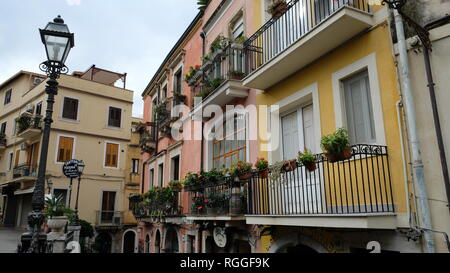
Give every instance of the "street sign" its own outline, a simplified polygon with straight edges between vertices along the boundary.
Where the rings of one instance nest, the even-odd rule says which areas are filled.
[[[78,166],[80,162],[77,160],[71,160],[63,164],[63,173],[66,177],[71,178],[77,178],[79,177]]]

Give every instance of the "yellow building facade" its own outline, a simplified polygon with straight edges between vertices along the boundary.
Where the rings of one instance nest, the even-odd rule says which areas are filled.
[[[247,58],[247,76],[243,81],[245,86],[261,90],[257,96],[257,104],[259,112],[259,156],[268,159],[270,163],[297,158],[297,153],[308,149],[319,156],[318,170],[312,173],[303,173],[303,168],[292,173],[292,179],[286,178],[287,183],[274,189],[261,183],[253,187],[260,192],[255,197],[253,214],[247,216],[247,224],[259,225],[263,233],[260,240],[262,252],[312,251],[319,252],[347,252],[370,251],[375,244],[374,251],[402,251],[421,252],[421,243],[410,241],[402,232],[408,230],[414,222],[410,180],[404,158],[405,140],[398,105],[401,99],[398,86],[396,66],[391,37],[388,9],[382,6],[370,6],[364,1],[335,1],[335,5],[324,1],[291,1],[288,10],[276,20],[267,21],[264,12],[255,12],[254,23],[263,27],[245,43],[250,54]],[[346,128],[349,132],[354,156],[348,161],[331,163],[322,155],[321,138],[334,132],[339,128]],[[266,1],[254,1],[257,11],[267,9]],[[365,124],[370,124],[369,128],[360,128]]]

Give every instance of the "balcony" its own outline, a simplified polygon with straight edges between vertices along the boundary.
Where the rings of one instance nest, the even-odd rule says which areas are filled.
[[[369,6],[366,0],[336,0],[332,1],[324,0],[293,0],[288,3],[287,10],[281,16],[273,18],[245,42],[246,62],[246,72],[248,76],[243,81],[244,86],[264,90],[283,80],[360,33],[374,25]]]
[[[16,120],[17,124],[18,131],[17,132],[17,137],[24,139],[31,139],[41,134],[42,130],[41,131],[42,125],[42,116],[37,116],[39,115],[34,116],[26,114],[24,114]]]
[[[20,165],[13,169],[13,181],[11,182],[20,182],[35,181],[37,180],[38,172],[38,166],[27,164],[22,164],[24,165]]]
[[[119,211],[97,211],[96,214],[96,226],[101,227],[117,227],[122,225],[123,221],[123,212]]]
[[[158,132],[157,131],[156,124],[152,123],[150,123],[140,131],[140,137],[139,144],[142,153],[151,153],[155,151],[156,149]]]
[[[7,139],[6,141],[6,136],[4,134],[0,134],[0,151],[4,151],[6,149]]]
[[[205,62],[200,72],[193,76],[196,81],[190,83],[192,92],[194,97],[201,101],[194,106],[194,112],[203,107],[210,105],[216,105],[223,106],[232,100],[238,98],[247,98],[249,93],[249,88],[243,86],[241,82],[245,76],[244,69],[244,53],[242,44],[232,43],[222,49],[219,49],[210,55],[209,59]]]
[[[133,207],[133,214],[137,220],[150,223],[169,223],[177,222],[176,218],[181,218],[183,209],[180,204],[181,198],[181,192],[173,190],[169,188],[154,187],[142,196],[131,196],[130,201]]]
[[[324,155],[317,155],[317,169],[312,172],[308,171],[305,166],[299,164],[297,169],[279,174],[265,179],[255,176],[249,184],[248,190],[249,194],[247,224],[310,226],[320,227],[392,229],[396,229],[395,205],[391,180],[387,146],[356,145],[352,147],[353,155],[351,159],[332,164]]]
[[[245,214],[247,214],[247,183],[236,180],[232,177],[226,177],[225,179],[218,181],[205,181],[198,185],[190,186],[185,186],[185,192],[188,192],[189,208],[189,212],[187,216],[187,220],[206,220],[229,221],[241,221],[245,220]]]

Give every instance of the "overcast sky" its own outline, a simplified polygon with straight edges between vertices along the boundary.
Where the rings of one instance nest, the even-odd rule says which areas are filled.
[[[170,50],[198,12],[196,0],[165,0],[161,1],[153,0],[2,0],[0,4],[1,13],[0,22],[0,83],[20,70],[39,72],[39,64],[45,60],[45,52],[39,36],[38,28],[44,28],[46,23],[60,14],[68,25],[71,32],[75,32],[75,46],[71,52],[66,63],[71,72],[76,71],[86,71],[93,63],[98,67],[122,73],[128,73],[127,80],[127,89],[135,90],[133,112],[133,116],[142,116],[143,105],[141,95],[144,89]]]

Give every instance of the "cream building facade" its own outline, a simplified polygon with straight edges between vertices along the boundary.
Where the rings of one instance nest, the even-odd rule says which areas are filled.
[[[71,75],[62,75],[59,81],[59,88],[54,107],[53,119],[47,163],[47,176],[46,193],[63,196],[68,207],[75,209],[78,181],[74,180],[71,186],[70,180],[63,175],[62,170],[64,162],[73,159],[83,160],[86,165],[81,181],[79,197],[79,217],[94,225],[98,234],[105,233],[110,239],[105,242],[105,250],[115,252],[121,249],[119,232],[124,222],[124,211],[129,210],[126,206],[125,193],[128,177],[127,172],[130,167],[127,154],[131,138],[133,92],[124,88],[114,87],[115,83],[121,80],[125,81],[126,75],[92,67],[85,72],[76,72]],[[0,150],[0,185],[3,198],[3,222],[4,226],[27,227],[27,216],[31,209],[31,199],[37,175],[41,145],[43,122],[47,105],[45,90],[46,76],[33,73],[21,71],[0,85],[1,106],[0,111],[0,125],[6,141]]]

